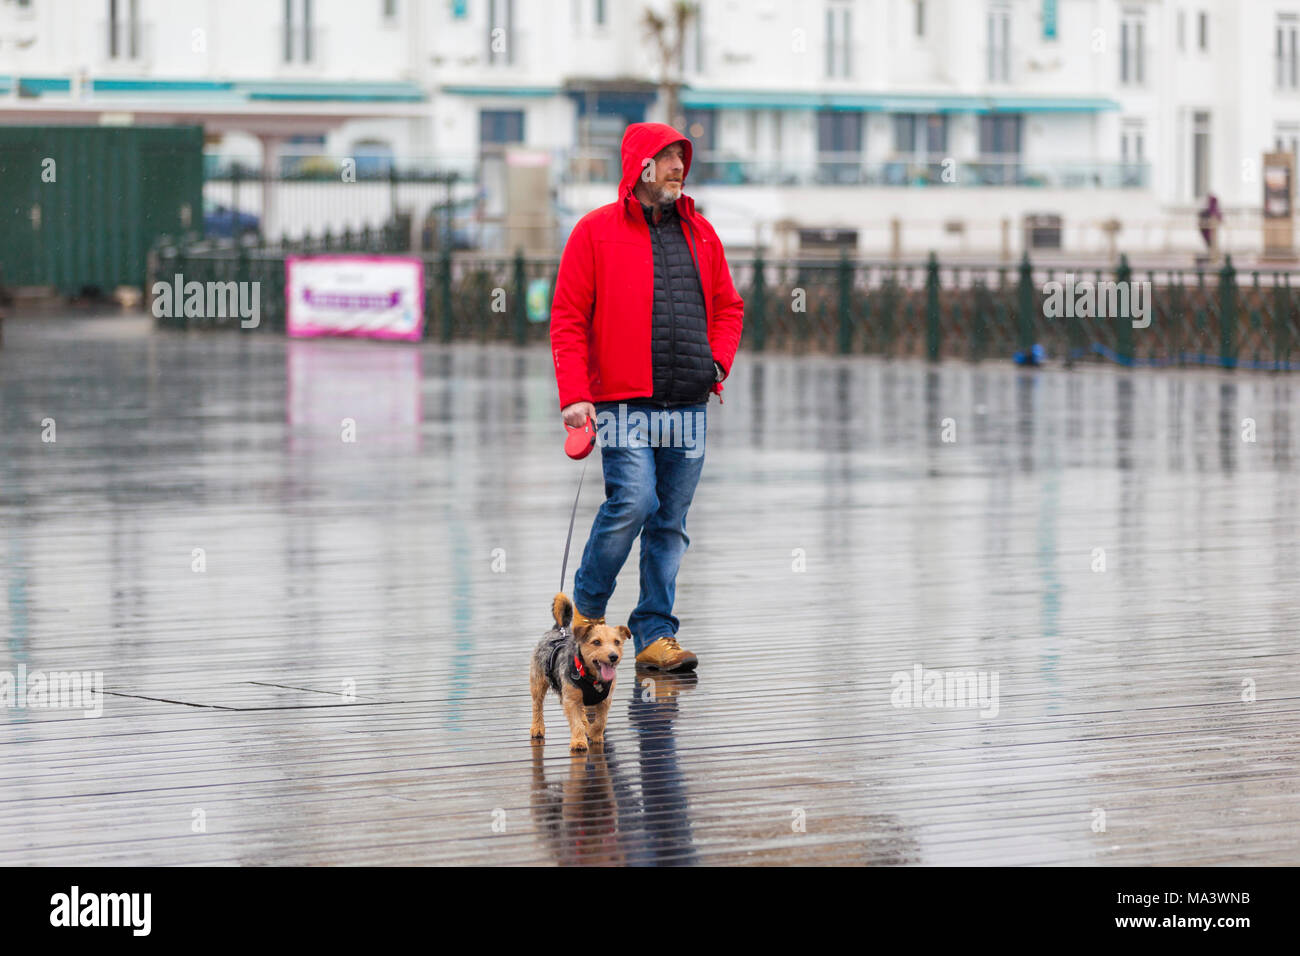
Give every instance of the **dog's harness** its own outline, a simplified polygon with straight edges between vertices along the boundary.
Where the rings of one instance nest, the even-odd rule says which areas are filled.
[[[595,679],[593,675],[588,674],[576,651],[573,658],[566,668],[565,677],[582,691],[584,706],[593,706],[602,702],[609,696],[610,686]],[[555,683],[554,675],[557,659],[566,649],[568,645],[562,642],[556,644],[551,651],[547,669],[547,673],[552,676],[551,681],[553,689],[558,693],[562,688]],[[568,634],[568,628],[563,629]]]
[[[570,681],[580,687],[583,693],[583,701],[585,706],[591,706],[603,702],[609,694],[610,686],[595,679],[594,675],[588,675],[576,651],[572,663],[566,675]]]

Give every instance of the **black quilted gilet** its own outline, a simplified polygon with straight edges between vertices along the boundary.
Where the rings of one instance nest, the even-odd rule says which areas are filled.
[[[708,402],[715,378],[713,358],[708,339],[707,315],[697,269],[691,251],[691,245],[698,245],[698,236],[677,214],[674,206],[665,210],[658,224],[654,223],[652,209],[642,206],[650,231],[654,269],[654,292],[652,322],[653,395],[646,400],[652,404],[669,407]],[[691,231],[690,244],[685,233]]]

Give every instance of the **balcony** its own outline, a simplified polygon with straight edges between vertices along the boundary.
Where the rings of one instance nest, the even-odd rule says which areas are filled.
[[[1150,163],[1134,163],[1068,160],[1035,162],[1005,157],[962,160],[935,155],[917,158],[900,158],[877,162],[863,162],[859,153],[818,153],[815,159],[803,163],[740,159],[726,154],[697,152],[687,181],[690,185],[817,186],[928,187],[932,188],[1013,187],[1069,189],[1144,189],[1150,186]],[[608,176],[616,176],[618,167],[607,163]],[[600,181],[595,175],[580,181]],[[588,173],[598,170],[588,166]]]

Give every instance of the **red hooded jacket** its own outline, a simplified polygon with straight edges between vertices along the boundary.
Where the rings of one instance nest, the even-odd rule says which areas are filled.
[[[597,208],[578,221],[564,248],[551,309],[550,334],[561,409],[577,402],[595,402],[647,397],[654,393],[651,349],[654,271],[649,228],[633,189],[646,161],[674,142],[683,142],[683,188],[692,160],[691,141],[670,126],[657,123],[634,123],[627,128],[622,143],[622,170],[618,201]],[[693,199],[683,194],[675,204],[684,225],[702,286],[708,322],[708,336],[713,358],[722,366],[724,378],[729,375],[742,332],[743,301],[735,289],[721,244],[712,226],[695,211]],[[723,384],[715,383],[712,390],[720,395]]]

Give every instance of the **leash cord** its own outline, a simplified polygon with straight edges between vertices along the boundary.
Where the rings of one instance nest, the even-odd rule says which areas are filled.
[[[567,564],[576,514],[576,510],[587,465],[591,459],[589,454],[584,461],[574,502],[563,556],[560,592],[564,592],[564,583],[567,573]]]

